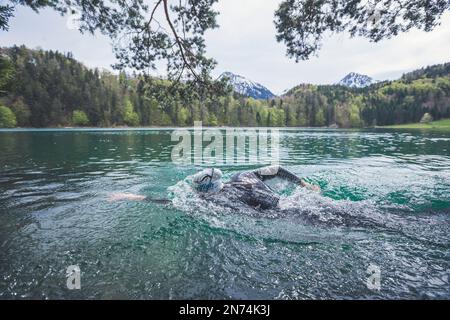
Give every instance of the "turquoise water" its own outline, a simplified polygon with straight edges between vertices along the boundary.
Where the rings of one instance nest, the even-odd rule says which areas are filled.
[[[45,299],[98,298],[152,299],[169,298],[305,299],[314,298],[362,299],[371,298],[450,298],[450,134],[439,132],[380,130],[283,130],[280,134],[280,163],[295,173],[322,187],[322,195],[274,181],[273,186],[282,196],[280,212],[260,213],[243,208],[241,212],[233,212],[202,200],[190,189],[189,178],[199,167],[176,166],[171,162],[171,129],[141,130],[0,130],[0,299],[29,298]],[[174,204],[164,205],[146,202],[107,202],[110,193],[123,191],[163,198],[170,197]],[[69,290],[66,286],[66,267],[77,264],[81,270],[81,290]],[[367,288],[368,268],[372,265],[380,269],[380,290]],[[220,166],[226,177],[238,171],[257,168],[251,164]]]

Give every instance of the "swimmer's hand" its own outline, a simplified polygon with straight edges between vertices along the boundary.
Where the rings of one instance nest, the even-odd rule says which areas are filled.
[[[320,193],[321,191],[321,190],[320,186],[316,185],[315,185],[308,183],[302,179],[301,178],[300,185],[300,186],[304,187],[312,191]]]
[[[107,199],[108,202],[125,201],[142,201],[146,199],[146,196],[133,194],[129,193],[112,193],[114,194],[110,194]]]

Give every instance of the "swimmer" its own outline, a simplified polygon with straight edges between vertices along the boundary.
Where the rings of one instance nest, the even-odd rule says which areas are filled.
[[[305,181],[281,166],[269,166],[255,170],[238,173],[232,176],[230,182],[222,182],[222,173],[220,169],[214,168],[204,169],[193,176],[192,183],[193,189],[203,198],[215,202],[221,202],[236,205],[240,202],[257,209],[272,209],[277,208],[280,199],[279,195],[268,186],[265,181],[275,178],[280,178],[299,186],[304,187],[317,192],[321,191],[320,187],[315,185],[310,184]],[[141,195],[125,193],[113,194],[108,200],[113,201],[129,200],[136,201],[147,201],[165,204],[170,203],[170,200],[164,199],[155,199]]]

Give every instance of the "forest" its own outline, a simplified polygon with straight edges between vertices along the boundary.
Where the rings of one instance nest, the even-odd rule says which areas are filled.
[[[190,126],[195,121],[203,121],[204,126],[231,126],[322,127],[329,126],[347,128],[367,127],[419,122],[426,114],[436,120],[450,117],[450,63],[427,67],[405,74],[398,80],[381,82],[362,89],[354,89],[337,85],[322,85],[302,84],[295,87],[282,96],[268,100],[257,100],[236,94],[228,84],[218,81],[204,90],[191,90],[190,86],[182,81],[177,83],[164,79],[134,74],[128,74],[123,71],[116,74],[106,70],[90,69],[74,59],[71,54],[15,46],[8,48],[0,48],[0,127],[57,127],[80,126],[94,127],[141,126]]]

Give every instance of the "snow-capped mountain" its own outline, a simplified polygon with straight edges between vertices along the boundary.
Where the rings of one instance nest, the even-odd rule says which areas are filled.
[[[219,77],[219,79],[225,78],[229,79],[229,82],[237,93],[257,99],[266,99],[271,98],[275,96],[269,89],[258,83],[252,81],[242,76],[229,72],[223,72]]]
[[[340,81],[337,83],[340,85],[355,88],[362,88],[368,86],[377,82],[379,82],[366,75],[359,74],[354,72],[352,72],[347,75]]]

